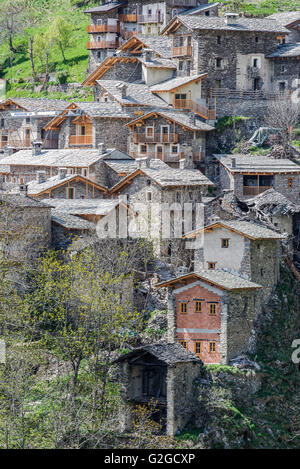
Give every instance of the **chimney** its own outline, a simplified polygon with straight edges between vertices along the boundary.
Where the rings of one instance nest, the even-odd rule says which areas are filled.
[[[191,125],[195,125],[196,119],[196,115],[192,112],[190,112],[188,116],[189,120],[189,122]]]
[[[41,151],[43,143],[40,141],[33,141],[32,144],[32,154],[33,156],[37,156],[37,155],[41,154]]]
[[[187,161],[184,157],[183,159],[180,159],[179,162],[179,169],[186,169],[187,167]]]
[[[120,88],[121,93],[121,97],[124,98],[128,97],[127,96],[127,91],[128,85],[124,83],[125,84],[120,85],[119,90]]]
[[[232,168],[236,168],[236,158],[231,158],[231,166]]]
[[[144,168],[149,168],[150,166],[150,158],[144,157],[146,158],[136,158],[136,161],[139,169]]]
[[[227,13],[224,15],[225,23],[229,25],[233,25],[237,24],[239,16],[239,14],[235,13]]]
[[[106,144],[102,142],[98,144],[98,150],[100,155],[101,155],[106,152]]]
[[[6,145],[3,150],[4,150],[4,152],[5,156],[9,156],[13,154],[14,152],[14,151],[13,147],[12,147],[8,145]]]
[[[36,172],[37,182],[39,184],[44,183],[46,180],[46,171],[38,171]]]
[[[153,60],[153,50],[151,49],[146,48],[143,50],[144,56],[145,63],[146,62],[152,62]]]
[[[28,188],[27,184],[21,184],[19,185],[19,189],[20,195],[21,195],[25,197],[26,197],[28,192]]]
[[[67,168],[59,168],[58,171],[58,175],[60,180],[64,179],[65,177],[66,179],[67,173]]]

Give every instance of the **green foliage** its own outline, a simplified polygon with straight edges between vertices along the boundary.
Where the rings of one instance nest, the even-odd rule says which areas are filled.
[[[248,119],[247,117],[241,116],[234,116],[236,117],[230,116],[223,116],[216,121],[215,128],[218,130],[222,130],[225,128],[233,128],[235,124]]]

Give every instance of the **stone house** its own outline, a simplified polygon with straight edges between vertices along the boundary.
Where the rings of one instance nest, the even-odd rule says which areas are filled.
[[[280,193],[296,204],[298,204],[300,199],[299,191],[300,175],[300,166],[288,159],[276,159],[260,156],[252,156],[235,154],[233,155],[213,155],[217,158],[216,178],[219,182],[221,189],[231,189],[240,200],[245,200],[261,193],[271,188]]]
[[[295,91],[298,87],[298,81],[300,74],[300,64],[299,60],[300,56],[300,43],[291,43],[290,42],[278,46],[277,50],[265,57],[269,60],[272,73],[274,78],[273,83],[273,87],[274,91],[284,94],[287,91]],[[300,27],[299,29],[299,35],[300,33]]]
[[[138,157],[144,157],[161,160],[173,167],[178,167],[180,159],[184,158],[190,167],[202,167],[206,152],[206,133],[213,130],[213,127],[200,120],[194,113],[187,114],[177,110],[159,110],[147,113],[129,122],[127,125],[130,131],[129,142],[129,152],[131,156]]]
[[[118,358],[114,363],[119,364],[122,378],[122,387],[120,392],[123,403],[120,416],[122,430],[126,432],[133,430],[134,415],[133,410],[139,405],[146,405],[155,400],[155,410],[151,418],[162,424],[162,432],[172,436],[182,429],[192,420],[195,410],[200,405],[197,400],[196,385],[197,380],[203,376],[203,365],[200,359],[194,354],[189,352],[176,343],[166,343],[162,342],[138,348]]]
[[[43,144],[43,148],[58,148],[58,140],[57,133],[53,132],[50,136],[44,128],[48,121],[62,111],[68,105],[68,101],[50,99],[26,98],[10,98],[0,103],[0,150],[8,145],[15,150],[30,148],[33,140],[40,140]]]
[[[283,12],[275,13],[267,17],[268,19],[272,19],[283,26],[289,30],[289,33],[283,37],[279,36],[278,38],[281,43],[291,43],[300,42],[300,10],[296,11],[292,11],[288,12],[288,11]]]
[[[40,254],[51,246],[51,207],[39,201],[27,196],[26,191],[22,190],[19,194],[9,194],[2,192],[0,196],[0,232],[1,238],[6,240],[5,243],[1,243],[2,254],[4,259],[8,256],[9,261],[19,263],[21,258],[24,263],[27,261],[34,261]]]
[[[194,253],[194,270],[200,273],[203,269],[212,271],[223,269],[235,274],[240,275],[254,282],[263,286],[262,296],[266,301],[279,280],[279,270],[281,255],[281,245],[280,241],[286,237],[285,235],[272,230],[252,222],[241,220],[229,220],[225,221],[220,219],[208,225],[185,235],[183,239],[195,239],[194,243],[185,244],[187,249],[192,249]]]
[[[52,133],[58,135],[58,148],[97,148],[100,143],[116,147],[123,151],[127,151],[127,142],[128,132],[125,124],[130,120],[131,116],[121,105],[108,103],[85,103],[82,102],[70,104],[57,116],[45,125],[45,131],[52,135]]]
[[[155,288],[168,288],[168,342],[179,342],[185,349],[198,355],[204,363],[217,363],[228,364],[231,359],[245,352],[248,346],[254,321],[261,311],[260,285],[244,278],[225,271],[214,271],[200,270],[202,271],[188,273],[157,284]]]
[[[229,13],[222,17],[208,17],[189,15],[180,15],[172,19],[161,33],[165,35],[171,35],[173,39],[172,58],[178,60],[178,70],[186,68],[187,73],[194,74],[208,73],[208,77],[203,84],[203,97],[210,96],[219,96],[222,90],[230,90],[261,91],[268,92],[273,91],[272,80],[272,74],[266,56],[275,51],[277,47],[279,34],[285,36],[290,31],[272,19],[245,18],[238,15]]]

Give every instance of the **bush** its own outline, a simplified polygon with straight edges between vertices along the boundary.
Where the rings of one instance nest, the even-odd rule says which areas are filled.
[[[56,73],[56,78],[59,84],[63,84],[67,83],[67,81],[69,77],[69,72],[66,70],[61,70]]]

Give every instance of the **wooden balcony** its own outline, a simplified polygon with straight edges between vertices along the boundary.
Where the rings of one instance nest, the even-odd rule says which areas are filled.
[[[150,136],[143,133],[134,133],[133,136],[133,143],[137,144],[140,143],[178,143],[178,134],[174,133],[165,134],[155,133],[154,134]]]
[[[172,57],[187,56],[192,56],[192,46],[182,46],[180,47],[173,47],[172,50]]]
[[[92,135],[73,135],[69,137],[69,145],[91,145],[92,143]]]
[[[182,100],[178,99],[176,100],[175,98],[174,103],[174,107],[177,109],[182,109],[191,111],[207,120],[212,120],[216,119],[216,109],[214,108],[210,108],[201,104],[188,99]]]
[[[137,22],[137,14],[119,14],[119,20],[122,22]]]
[[[87,49],[117,49],[119,46],[119,41],[89,41],[87,44]]]
[[[243,186],[243,195],[248,196],[255,196],[262,193],[271,188],[271,186]]]
[[[113,25],[103,24],[101,25],[91,25],[87,26],[87,32],[90,33],[110,33],[108,32],[115,33],[119,33],[120,31],[120,26],[119,24]]]
[[[180,153],[176,154],[171,153],[169,152],[165,152],[161,153],[153,151],[149,151],[146,153],[133,154],[131,155],[137,158],[144,158],[146,157],[150,159],[158,159],[163,161],[167,163],[176,163],[180,161]]]
[[[160,12],[160,14],[157,13],[153,15],[137,15],[137,21],[139,24],[152,23],[163,23],[164,19],[163,13],[162,15]]]

